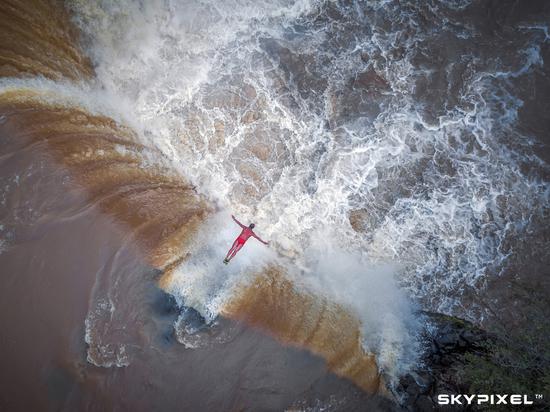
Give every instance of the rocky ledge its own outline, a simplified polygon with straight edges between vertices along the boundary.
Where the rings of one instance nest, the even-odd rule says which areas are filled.
[[[469,394],[469,385],[464,378],[464,366],[472,356],[486,359],[487,343],[494,341],[494,337],[467,321],[457,318],[440,314],[424,312],[424,314],[428,319],[428,326],[425,332],[425,340],[427,347],[422,363],[418,370],[404,376],[397,387],[397,396],[402,399],[402,406],[411,411],[429,411],[442,410],[441,406],[437,406],[437,395],[442,394]]]

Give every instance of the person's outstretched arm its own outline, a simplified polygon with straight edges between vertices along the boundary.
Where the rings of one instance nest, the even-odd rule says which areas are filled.
[[[251,235],[261,242],[266,245],[267,245],[270,243],[263,240],[254,233]]]
[[[232,219],[242,228],[243,228],[243,229],[247,227],[245,226],[240,222],[232,215],[231,214]]]

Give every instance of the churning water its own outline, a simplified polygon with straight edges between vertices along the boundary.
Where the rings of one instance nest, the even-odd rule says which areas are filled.
[[[142,137],[158,148],[211,201],[243,218],[256,222],[260,235],[270,239],[274,253],[249,244],[227,272],[218,264],[236,231],[227,213],[206,223],[208,237],[195,247],[202,252],[181,266],[170,291],[209,318],[217,316],[224,293],[266,259],[284,264],[296,284],[325,295],[354,310],[363,322],[366,347],[381,355],[384,339],[415,351],[412,300],[427,309],[475,317],[484,315],[463,305],[462,297],[467,288],[482,289],[488,277],[500,276],[516,243],[536,216],[541,218],[548,199],[548,185],[541,177],[548,166],[533,153],[533,137],[517,128],[518,111],[522,106],[517,82],[544,66],[540,50],[548,44],[547,26],[526,23],[503,31],[504,40],[491,37],[482,23],[468,16],[469,2],[257,2],[99,2],[74,2],[75,18],[85,34],[101,87],[124,102]]]
[[[90,137],[79,147],[52,139],[57,159],[77,175],[101,209],[134,229],[133,239],[145,244],[150,264],[166,272],[160,283],[183,309],[174,325],[177,339],[189,349],[232,340],[232,331],[219,326],[219,315],[245,320],[268,331],[285,343],[307,348],[325,358],[332,370],[371,392],[379,387],[379,370],[390,384],[419,361],[421,320],[419,309],[446,312],[481,322],[488,316],[484,303],[489,282],[525,268],[519,262],[526,239],[536,239],[548,216],[548,165],[541,150],[540,130],[522,120],[522,111],[538,113],[531,105],[550,52],[547,16],[468,0],[428,1],[275,1],[71,0],[66,3],[96,73],[92,74],[76,53],[60,47],[61,70],[45,60],[31,70],[24,64],[0,81],[3,104],[26,113],[33,106],[61,119],[54,129]],[[139,338],[114,334],[126,328],[140,300],[120,298],[139,280],[118,270],[117,253],[98,277],[86,321],[87,360],[99,366],[129,366]],[[228,267],[221,262],[238,230],[229,217],[233,213],[242,221],[255,221],[258,235],[270,241],[269,249],[251,240]],[[544,256],[546,243],[538,241],[531,246],[532,257]],[[0,238],[0,254],[10,242]]]

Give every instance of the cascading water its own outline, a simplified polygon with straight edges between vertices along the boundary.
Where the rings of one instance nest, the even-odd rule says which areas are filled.
[[[201,351],[215,346],[229,347],[242,331],[226,319],[244,320],[289,345],[307,349],[325,359],[329,369],[370,393],[391,386],[420,362],[421,309],[458,315],[482,324],[491,314],[487,302],[500,297],[487,286],[528,269],[523,255],[544,262],[547,244],[544,229],[548,222],[548,165],[540,140],[544,130],[526,120],[541,113],[531,103],[549,54],[550,39],[544,17],[535,13],[507,13],[471,0],[425,1],[223,1],[66,1],[67,13],[46,0],[26,5],[9,0],[1,18],[10,22],[0,28],[13,46],[0,50],[0,107],[2,187],[0,217],[0,258],[47,232],[28,227],[89,219],[93,212],[110,217],[122,247],[99,255],[84,327],[88,363],[103,367],[144,365],[146,349],[159,350],[148,332],[157,326],[146,304],[151,280],[163,272],[158,284],[173,296],[179,308],[169,332],[204,365]],[[251,240],[228,267],[221,262],[238,231],[230,219],[231,212],[244,221],[255,221],[258,234],[271,242],[269,248]],[[58,196],[40,204],[56,184],[68,187],[66,207]],[[45,187],[43,195],[20,197],[19,188]],[[178,357],[165,354],[158,363],[169,363]],[[28,21],[28,31],[17,25]],[[86,193],[76,196],[76,185]]]
[[[330,298],[351,309],[362,321],[366,348],[382,355],[384,336],[394,336],[400,349],[386,357],[414,362],[416,323],[411,304],[370,304],[382,292],[382,302],[407,301],[397,284],[426,309],[443,311],[476,319],[486,315],[475,300],[465,305],[470,290],[481,291],[486,281],[505,270],[514,240],[522,236],[535,216],[540,218],[549,192],[539,173],[547,166],[533,154],[532,143],[515,125],[522,102],[513,92],[514,80],[527,75],[543,65],[540,49],[547,40],[541,30],[527,29],[513,35],[518,47],[512,54],[497,44],[481,44],[475,52],[470,46],[484,29],[474,20],[466,24],[459,18],[470,2],[424,3],[367,2],[231,3],[188,2],[120,3],[73,3],[76,21],[86,35],[100,81],[107,91],[124,99],[140,126],[140,134],[165,153],[210,201],[256,222],[262,235],[269,238],[277,255],[250,245],[234,268],[223,272],[215,257],[223,256],[234,232],[227,214],[205,224],[210,240],[201,240],[193,259],[176,270],[168,290],[208,318],[214,318],[239,285],[263,260],[283,266],[297,287]],[[520,170],[525,161],[534,165],[529,175]],[[398,368],[396,360],[382,369]]]

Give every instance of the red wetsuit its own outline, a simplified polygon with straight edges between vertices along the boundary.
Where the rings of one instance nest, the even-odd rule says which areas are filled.
[[[246,226],[241,223],[232,215],[233,220],[243,229],[237,238],[236,238],[225,259],[226,263],[232,259],[236,254],[243,246],[250,237],[253,237],[257,239],[261,242],[267,245],[269,243],[264,241],[255,234],[251,228]]]

